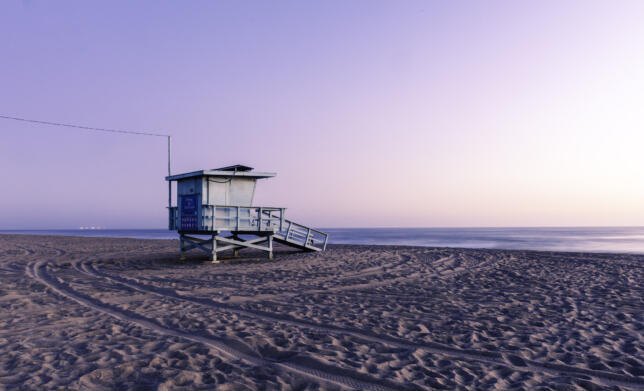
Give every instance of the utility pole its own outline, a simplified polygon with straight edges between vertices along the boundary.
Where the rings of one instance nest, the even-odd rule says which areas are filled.
[[[173,217],[170,215],[172,214],[171,210],[172,206],[172,181],[168,180],[168,209],[169,217]],[[167,136],[168,148],[168,176],[171,176],[171,136]],[[171,221],[170,224],[172,224]]]

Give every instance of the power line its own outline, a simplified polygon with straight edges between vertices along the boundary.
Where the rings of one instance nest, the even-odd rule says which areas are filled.
[[[153,133],[137,131],[123,130],[110,129],[106,128],[100,128],[78,125],[61,123],[45,121],[30,119],[15,117],[10,116],[0,115],[0,119],[12,120],[40,124],[55,126],[67,127],[85,130],[97,131],[106,132],[126,134],[130,134],[150,136],[165,137],[171,137],[170,135]]]
[[[167,138],[168,152],[168,176],[171,176],[171,135],[146,132],[125,130],[120,130],[104,128],[91,127],[79,125],[69,124],[38,120],[2,115],[0,115],[0,119],[12,120],[45,125],[65,127],[74,128],[84,130],[96,131],[114,133],[139,135],[150,136],[163,137]],[[169,188],[168,189],[168,208],[171,208],[172,200],[171,194],[172,188],[171,181],[168,181]]]

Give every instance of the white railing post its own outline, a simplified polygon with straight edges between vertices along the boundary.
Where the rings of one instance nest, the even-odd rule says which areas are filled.
[[[289,236],[291,232],[292,224],[291,220],[290,222],[289,220],[289,224],[285,238],[285,240],[289,241]]]
[[[237,206],[236,211],[237,215],[236,216],[236,230],[239,231],[240,219],[240,208],[241,207]]]
[[[261,207],[259,208],[258,219],[258,231],[262,230],[261,229],[262,217],[263,211]]]
[[[305,242],[304,241],[304,246],[307,246],[311,235],[311,228],[308,228],[308,230]]]

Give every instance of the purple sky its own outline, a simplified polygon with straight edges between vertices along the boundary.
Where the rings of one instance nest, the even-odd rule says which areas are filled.
[[[174,136],[174,173],[239,163],[278,173],[277,177],[259,183],[256,204],[288,207],[288,218],[318,227],[415,226],[523,226],[644,225],[644,22],[644,1],[316,1],[135,1],[31,1],[5,1],[0,7],[0,114],[91,126],[170,133]],[[163,138],[101,134],[0,120],[0,229],[37,228],[76,228],[91,225],[113,228],[166,227],[166,146]]]

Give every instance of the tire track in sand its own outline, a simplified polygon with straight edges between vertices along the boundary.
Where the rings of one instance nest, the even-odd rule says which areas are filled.
[[[365,296],[372,296],[381,294],[368,292],[365,290],[390,285],[400,282],[424,280],[432,278],[441,278],[454,275],[469,273],[486,267],[491,264],[499,262],[499,259],[487,259],[472,267],[460,267],[450,270],[439,269],[439,267],[450,261],[454,261],[459,255],[455,256],[451,256],[442,257],[424,265],[430,272],[426,274],[426,270],[420,271],[416,271],[410,274],[400,275],[390,278],[375,281],[365,282],[347,285],[342,285],[326,288],[319,288],[303,290],[296,292],[286,292],[275,294],[260,294],[250,297],[235,298],[234,300],[227,300],[226,302],[235,304],[259,302],[272,301],[287,298],[313,294],[326,295],[337,295],[349,291],[356,295]],[[408,261],[414,257],[408,255]]]
[[[467,267],[461,267],[450,270],[438,269],[432,264],[432,273],[421,275],[414,275],[399,277],[393,279],[378,281],[370,285],[366,284],[351,286],[347,286],[346,289],[330,289],[325,291],[317,292],[318,294],[336,296],[340,294],[338,292],[352,291],[350,295],[367,297],[384,298],[383,293],[377,292],[361,291],[357,288],[375,288],[388,285],[389,282],[397,282],[401,280],[410,281],[426,280],[430,281],[441,278],[454,277],[464,274],[473,273],[494,264],[504,261],[512,260],[514,258],[504,259],[494,259],[490,258],[473,266]],[[414,300],[423,300],[425,297],[421,295],[409,295],[387,292],[385,297],[391,297]],[[443,261],[439,266],[452,258],[445,258],[438,261]]]
[[[331,280],[336,283],[357,278],[358,277],[362,278],[376,274],[381,270],[393,271],[398,269],[417,257],[412,255],[400,254],[395,254],[400,260],[392,264],[383,264],[339,275],[336,274],[319,276],[310,278],[307,276],[307,283],[306,290],[302,290],[294,292],[283,292],[277,295],[273,294],[258,294],[251,297],[243,297],[237,298],[231,302],[239,303],[244,302],[255,302],[257,301],[275,297],[292,297],[310,293],[315,293],[325,291],[320,288],[312,288],[317,284],[321,284]],[[220,281],[199,279],[193,278],[188,280],[176,281],[166,278],[152,278],[140,277],[143,279],[153,282],[164,282],[178,282],[187,285],[192,285],[198,283],[207,288],[239,288],[241,284],[237,281],[232,282],[227,280]],[[235,279],[234,275],[231,275],[231,279]],[[434,261],[442,261],[442,258]],[[341,287],[347,287],[346,285]]]
[[[426,274],[422,271],[416,271],[411,274],[401,275],[376,281],[367,282],[363,282],[347,285],[339,285],[327,288],[313,288],[304,290],[278,293],[279,294],[262,294],[246,297],[237,297],[233,300],[228,300],[228,302],[238,304],[243,303],[264,301],[279,298],[286,298],[312,294],[332,294],[332,292],[341,292],[353,290],[367,289],[379,286],[384,286],[401,281],[406,281],[435,276],[439,276],[439,273],[433,272]],[[454,259],[452,255],[433,260],[429,265],[422,265],[430,270],[436,271],[435,264],[439,266],[447,261]],[[402,254],[403,260],[389,270],[394,270],[414,259],[418,260],[417,256]],[[334,282],[342,281],[359,277],[365,277],[358,274],[345,278],[340,277],[334,280]],[[322,280],[327,281],[328,279]]]
[[[627,387],[638,386],[638,388],[644,386],[644,378],[560,364],[524,359],[512,353],[460,348],[434,342],[419,344],[409,342],[395,337],[374,335],[363,330],[346,327],[319,324],[302,320],[285,315],[255,310],[245,309],[206,299],[182,295],[171,290],[157,287],[149,286],[120,277],[113,276],[97,270],[88,262],[80,262],[79,271],[94,277],[105,279],[129,288],[163,297],[172,298],[205,306],[237,314],[241,316],[254,318],[291,325],[297,327],[303,327],[325,333],[329,333],[349,335],[359,339],[404,349],[421,350],[431,353],[444,355],[461,360],[471,360],[493,364],[500,364],[520,372],[539,372],[559,375],[563,374],[576,377],[590,377],[603,384],[610,385],[619,385]]]
[[[461,267],[446,271],[442,269],[437,269],[436,265],[441,266],[448,261],[453,260],[453,257],[444,257],[433,261],[428,267],[433,271],[428,274],[398,277],[391,279],[380,280],[370,284],[366,283],[330,288],[323,290],[314,290],[304,291],[299,295],[313,293],[321,295],[332,296],[341,296],[345,292],[349,291],[351,296],[367,297],[371,297],[383,300],[390,297],[407,300],[422,300],[427,297],[420,295],[407,295],[388,292],[384,294],[380,292],[361,291],[360,289],[375,288],[397,282],[401,280],[410,281],[424,280],[431,281],[438,278],[454,277],[463,274],[472,273],[479,270],[501,261],[500,259],[487,258],[483,261],[473,266],[465,268]],[[260,299],[244,300],[240,302],[246,303],[250,302],[269,303],[289,307],[304,307],[301,303],[295,304],[273,299],[284,297],[283,293],[275,295],[260,295]],[[508,259],[501,259],[507,261],[515,259],[511,257]],[[240,301],[233,301],[237,305]]]
[[[30,257],[37,253],[36,251],[23,246],[17,245],[13,245],[19,250],[7,249],[2,249],[4,250],[0,255],[0,261],[1,262],[0,270],[11,273],[17,272],[21,272],[24,268],[24,266],[17,262],[5,262],[5,260],[8,261],[18,258],[25,259],[26,257]],[[15,254],[16,251],[22,252],[22,254]]]
[[[59,282],[48,274],[46,270],[48,261],[40,261],[27,265],[26,274],[62,296],[72,300],[79,304],[115,318],[166,335],[204,344],[220,352],[234,360],[240,360],[256,366],[271,366],[292,373],[304,376],[319,382],[330,383],[345,388],[364,390],[386,391],[391,390],[410,390],[410,388],[389,381],[372,378],[368,375],[326,365],[307,357],[293,357],[284,361],[269,360],[238,348],[230,345],[238,345],[233,341],[229,341],[212,337],[206,337],[163,326],[153,320],[132,312],[115,308],[100,301],[83,295],[72,289],[69,285]],[[302,365],[306,362],[310,365]]]

